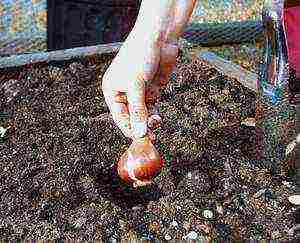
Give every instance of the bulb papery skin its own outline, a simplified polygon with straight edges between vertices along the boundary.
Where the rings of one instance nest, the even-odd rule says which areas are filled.
[[[130,151],[128,151],[128,153],[127,160],[125,165],[127,169],[129,177],[133,180],[138,180],[135,176],[134,170],[135,168],[134,160],[135,161],[134,157]]]
[[[152,181],[154,177],[155,177],[159,174],[161,170],[164,165],[164,163],[158,152],[155,148],[151,141],[148,137],[143,137],[145,138],[138,139],[133,142],[125,153],[121,157],[118,163],[118,171],[119,175],[122,179],[128,183],[132,183],[135,181]]]

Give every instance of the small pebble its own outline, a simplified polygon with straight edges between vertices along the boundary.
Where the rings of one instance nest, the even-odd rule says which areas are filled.
[[[117,239],[112,237],[113,238],[110,238],[109,242],[113,243],[117,243],[119,241]]]
[[[3,138],[5,134],[8,129],[1,127],[0,128],[0,137],[2,137]]]
[[[179,211],[182,209],[181,206],[176,206],[176,209]]]
[[[288,187],[291,187],[291,183],[287,181],[283,181],[282,184]]]
[[[280,237],[281,234],[280,233],[277,229],[276,231],[272,232],[271,237],[272,235],[272,239],[276,239]]]
[[[173,227],[177,227],[178,225],[177,221],[173,220],[171,223],[172,228]]]
[[[286,156],[290,154],[296,147],[297,145],[297,141],[295,141],[297,140],[293,141],[287,145],[285,154]]]
[[[101,220],[105,220],[107,218],[107,214],[105,213],[100,216]]]
[[[171,240],[172,238],[170,234],[169,236],[168,232],[165,236],[165,240]]]
[[[217,205],[217,212],[222,215],[224,214],[224,210],[222,206],[223,205]]]
[[[203,211],[203,216],[208,219],[211,219],[213,216],[213,212],[211,210],[207,210],[207,209]]]
[[[289,202],[295,205],[298,205],[299,207],[300,203],[300,195],[299,194],[297,195],[288,196],[290,197],[288,198]]]
[[[139,206],[133,206],[132,209],[133,211],[137,211],[141,209],[141,206],[137,205]]]
[[[258,198],[266,192],[266,189],[262,189],[260,190],[254,194],[254,198]]]
[[[194,231],[192,231],[188,233],[185,237],[185,239],[196,240],[198,236],[198,233]]]

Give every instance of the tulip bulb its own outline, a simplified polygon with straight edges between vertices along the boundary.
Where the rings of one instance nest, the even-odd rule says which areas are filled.
[[[133,142],[125,153],[121,157],[118,163],[118,173],[121,178],[128,183],[133,183],[133,187],[143,186],[152,183],[153,178],[157,176],[160,172],[164,164],[164,163],[158,152],[155,148],[148,136],[144,137],[133,141]]]

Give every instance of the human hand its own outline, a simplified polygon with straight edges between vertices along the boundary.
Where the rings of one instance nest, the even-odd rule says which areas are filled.
[[[154,141],[155,137],[152,131],[147,127],[152,128],[160,124],[161,120],[155,105],[159,97],[160,86],[149,80],[153,80],[158,63],[156,50],[153,48],[149,48],[136,53],[132,60],[134,60],[134,64],[127,60],[129,53],[132,53],[130,46],[126,43],[121,49],[104,75],[102,82],[102,88],[105,99],[114,121],[125,136],[135,140],[148,134],[152,141]]]
[[[153,140],[155,135],[146,128],[160,124],[161,120],[155,107],[155,104],[159,97],[160,87],[164,85],[168,82],[172,69],[176,62],[176,58],[178,51],[177,41],[192,13],[196,0],[171,1],[167,0],[163,1],[150,1],[144,0],[141,5],[135,25],[119,51],[117,55],[103,77],[102,88],[106,102],[111,112],[116,125],[120,128],[124,135],[130,138],[135,139],[143,137],[148,133],[149,137]]]

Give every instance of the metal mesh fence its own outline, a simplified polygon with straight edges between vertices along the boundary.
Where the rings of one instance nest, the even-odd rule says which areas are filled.
[[[248,42],[252,40],[260,40],[263,36],[263,26],[261,21],[249,20],[248,21],[236,22],[214,23],[192,23],[187,27],[185,32],[182,37],[191,43],[196,44],[200,44],[204,46],[215,46],[224,44],[228,44]]]

